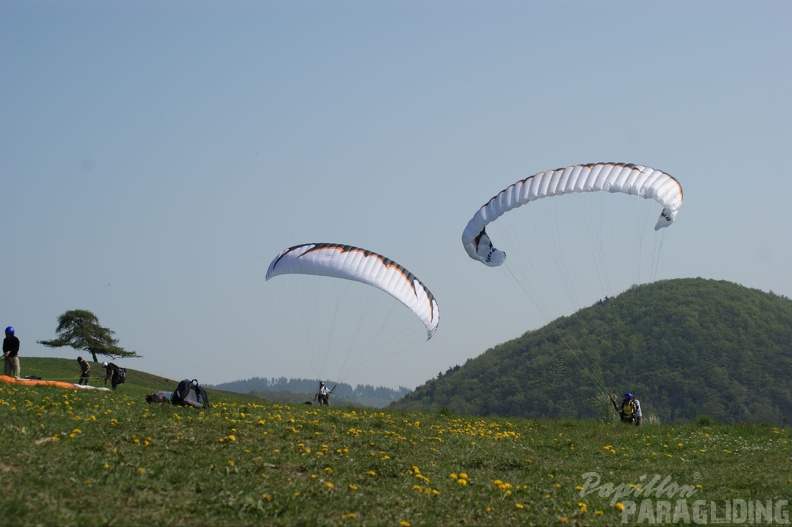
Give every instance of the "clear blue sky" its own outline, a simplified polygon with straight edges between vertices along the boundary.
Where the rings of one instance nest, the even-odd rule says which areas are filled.
[[[68,309],[88,309],[116,333],[120,345],[145,356],[124,364],[172,378],[196,377],[209,384],[256,376],[311,377],[291,351],[297,336],[276,321],[298,302],[264,277],[269,261],[284,247],[314,241],[347,243],[377,251],[406,266],[428,285],[440,303],[440,328],[433,339],[346,382],[413,387],[499,343],[546,324],[502,269],[490,269],[466,257],[459,238],[468,220],[486,200],[507,185],[536,172],[577,163],[619,161],[645,164],[671,173],[682,183],[686,199],[675,224],[665,231],[657,278],[700,277],[726,280],[792,297],[789,198],[792,193],[789,158],[792,141],[792,3],[786,1],[552,2],[484,1],[68,1],[8,0],[0,3],[0,233],[0,326],[15,325],[24,356],[77,356],[71,349],[49,350],[35,341],[54,337],[57,317]]]

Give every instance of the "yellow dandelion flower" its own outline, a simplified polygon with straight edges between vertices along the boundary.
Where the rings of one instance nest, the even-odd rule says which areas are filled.
[[[468,475],[465,473],[460,473],[459,476],[459,478],[464,479],[469,479]]]
[[[349,490],[356,491],[358,490],[358,486],[353,484],[349,484],[348,486]]]
[[[458,479],[459,476],[455,473],[452,473],[448,476],[452,479]]]
[[[411,527],[411,523],[407,521],[403,520],[399,522],[400,527]]]
[[[346,513],[342,516],[343,518],[344,519],[354,519],[357,517],[356,513]]]
[[[334,488],[334,484],[331,482],[325,482],[325,484],[324,484],[328,489],[332,489]]]
[[[235,466],[235,462],[232,460],[228,460],[228,464],[230,467],[234,467]]]
[[[615,505],[616,507],[619,511],[623,511],[624,510],[624,506],[621,502],[617,502]]]
[[[514,506],[518,509],[524,509],[525,507],[522,503],[518,503]]]

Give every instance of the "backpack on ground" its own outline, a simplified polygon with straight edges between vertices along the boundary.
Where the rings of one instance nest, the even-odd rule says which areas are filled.
[[[197,408],[210,408],[209,398],[207,392],[201,387],[196,379],[191,380],[185,379],[178,384],[172,395],[171,400],[173,405],[190,406]]]

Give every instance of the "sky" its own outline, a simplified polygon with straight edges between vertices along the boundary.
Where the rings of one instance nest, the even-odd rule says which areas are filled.
[[[410,388],[580,306],[544,313],[503,268],[489,268],[468,258],[459,239],[468,220],[492,196],[511,183],[541,171],[580,163],[616,161],[648,165],[674,175],[685,191],[677,222],[662,232],[660,257],[650,280],[697,277],[728,281],[792,298],[792,252],[787,203],[792,190],[788,159],[792,142],[792,3],[785,1],[543,2],[458,0],[368,1],[5,0],[0,5],[0,288],[0,326],[13,325],[21,341],[20,363],[25,376],[25,356],[77,358],[72,348],[49,349],[36,342],[56,337],[57,317],[70,309],[87,309],[114,332],[120,346],[144,356],[119,363],[173,379],[196,378],[208,385],[253,377],[311,377],[317,373],[306,367],[302,326],[284,323],[291,313],[304,312],[308,297],[289,291],[296,277],[264,279],[268,264],[284,248],[307,242],[344,243],[372,250],[403,264],[430,288],[440,307],[440,326],[434,337],[389,353],[343,382]],[[567,285],[542,275],[550,294]],[[635,281],[618,277],[611,286],[617,293]],[[562,214],[559,231],[580,230]],[[601,294],[585,291],[579,302],[588,306]],[[585,282],[590,263],[573,273]],[[410,317],[392,324],[423,327]],[[661,208],[645,200],[655,218]],[[318,376],[332,378],[332,365]],[[522,216],[524,207],[505,216]]]

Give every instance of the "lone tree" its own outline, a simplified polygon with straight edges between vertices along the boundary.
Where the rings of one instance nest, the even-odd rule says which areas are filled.
[[[104,355],[113,358],[137,358],[142,356],[133,351],[128,351],[118,345],[118,340],[113,337],[113,331],[100,325],[98,319],[92,312],[85,310],[70,310],[59,316],[57,329],[58,337],[52,340],[37,341],[38,343],[49,347],[59,347],[68,346],[80,350],[85,350],[92,354],[93,362],[99,362],[96,355]]]

